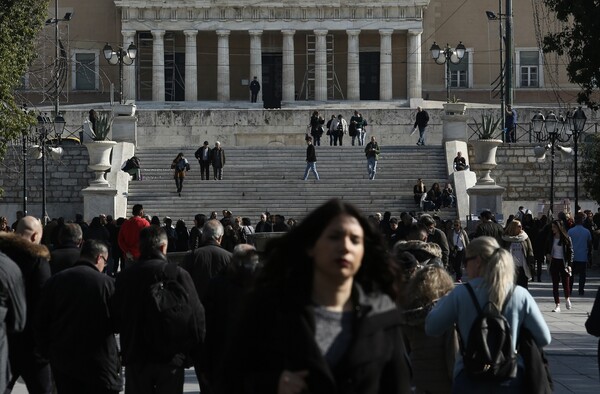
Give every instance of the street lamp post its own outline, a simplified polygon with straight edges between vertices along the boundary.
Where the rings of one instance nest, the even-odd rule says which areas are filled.
[[[54,87],[55,91],[54,104],[55,115],[59,116],[60,96],[59,92],[61,83],[58,76],[59,72],[61,53],[59,42],[59,22],[69,22],[72,18],[72,12],[66,12],[63,18],[58,18],[58,0],[55,0],[54,8],[55,16],[54,18],[50,18],[45,21],[45,25],[54,25],[55,55],[55,66]]]
[[[132,42],[127,49],[127,51],[124,50],[122,45],[118,47],[116,52],[107,42],[103,49],[103,53],[106,60],[112,65],[119,65],[119,82],[120,100],[120,104],[124,104],[123,91],[123,65],[128,65],[128,66],[133,64],[137,55],[137,48],[133,42]]]
[[[446,96],[447,102],[450,102],[450,63],[455,64],[459,64],[464,56],[466,49],[461,40],[456,48],[452,48],[447,44],[443,49],[438,46],[436,42],[432,45],[430,49],[432,57],[437,64],[441,65],[446,64]]]
[[[570,130],[572,133],[574,141],[574,182],[575,188],[574,192],[575,202],[575,213],[579,212],[580,208],[578,202],[578,141],[579,135],[583,132],[587,118],[581,106],[579,106],[578,109],[573,112],[572,116],[568,116]]]
[[[537,141],[542,142],[549,142],[542,150],[550,149],[551,155],[551,174],[550,197],[550,216],[552,216],[554,209],[554,179],[555,173],[554,169],[555,155],[555,147],[556,147],[562,150],[562,147],[556,144],[559,142],[563,143],[568,141],[571,136],[569,132],[565,133],[565,119],[561,116],[558,117],[552,110],[546,117],[539,111],[532,117],[532,127]]]
[[[59,115],[56,116],[53,124],[50,118],[45,113],[42,117],[41,113],[37,118],[36,132],[40,142],[40,146],[42,162],[42,222],[44,226],[47,224],[48,214],[47,216],[46,197],[47,162],[46,157],[49,151],[46,146],[48,137],[53,127],[55,136],[60,142],[65,125],[65,121],[63,117]],[[24,174],[24,192],[26,193],[26,174]],[[24,146],[23,151],[26,152],[26,140],[24,137],[23,142]],[[24,207],[26,206],[26,198],[25,196]]]

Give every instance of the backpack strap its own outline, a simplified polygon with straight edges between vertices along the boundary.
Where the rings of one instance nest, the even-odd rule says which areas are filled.
[[[478,315],[480,315],[484,312],[483,311],[477,299],[473,289],[471,285],[467,282],[465,285],[466,289],[467,289],[476,308],[478,313]]]

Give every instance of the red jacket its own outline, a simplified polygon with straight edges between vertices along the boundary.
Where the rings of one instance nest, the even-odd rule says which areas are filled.
[[[124,254],[130,253],[136,261],[140,255],[139,246],[139,241],[140,231],[144,228],[150,226],[150,223],[144,218],[138,216],[134,216],[122,224],[118,237],[118,244]]]

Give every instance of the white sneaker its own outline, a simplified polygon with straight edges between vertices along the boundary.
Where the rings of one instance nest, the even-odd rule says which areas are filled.
[[[560,307],[561,306],[557,304],[555,308],[551,311],[554,312],[559,313],[561,312]]]
[[[570,299],[567,299],[566,302],[566,309],[569,310],[571,309],[572,305]]]

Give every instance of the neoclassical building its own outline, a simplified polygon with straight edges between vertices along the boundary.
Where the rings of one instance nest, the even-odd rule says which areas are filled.
[[[296,101],[352,101],[365,100],[398,101],[403,105],[414,105],[424,99],[445,99],[447,80],[454,94],[466,101],[495,102],[494,84],[499,74],[499,21],[490,21],[485,16],[486,9],[498,12],[498,0],[372,0],[304,1],[280,0],[276,2],[241,0],[118,0],[111,1],[75,0],[56,0],[59,10],[56,17],[52,3],[48,16],[60,18],[67,12],[74,13],[70,22],[59,22],[59,34],[67,55],[69,71],[64,86],[62,102],[96,102],[108,99],[111,84],[119,91],[119,68],[107,63],[102,53],[105,43],[126,48],[134,42],[138,49],[136,62],[123,66],[123,95],[126,100],[165,102],[222,101],[245,101],[249,99],[248,84],[256,75],[262,87],[259,97],[268,108],[291,105]],[[539,49],[539,32],[533,22],[540,24],[540,2],[518,2],[514,1],[514,74],[515,102],[532,103],[552,101],[559,94],[575,90],[567,81],[563,66],[548,62]],[[468,50],[461,64],[441,67],[431,59],[429,49],[435,41],[443,48],[447,42],[452,48],[462,41]],[[42,91],[35,83],[51,77],[32,78],[25,79],[25,87],[33,91]],[[51,47],[40,59],[52,59],[54,53]],[[51,36],[53,25],[43,33]]]

